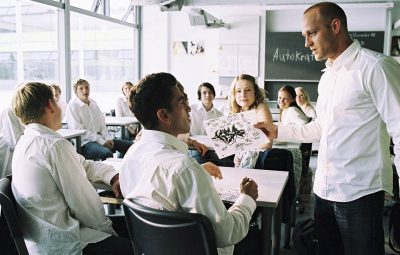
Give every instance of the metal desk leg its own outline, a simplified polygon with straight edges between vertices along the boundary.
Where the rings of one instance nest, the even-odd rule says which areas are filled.
[[[126,139],[125,135],[127,134],[124,132],[126,132],[125,128],[126,130],[126,126],[122,125],[121,126],[121,139],[124,140]]]
[[[78,136],[76,139],[76,148],[78,153],[81,154],[82,150],[81,145],[81,136]]]
[[[261,227],[263,244],[262,253],[264,255],[270,255],[271,253],[272,245],[271,232],[272,228],[272,224],[273,208],[269,208],[263,207],[262,210],[262,225]]]
[[[273,226],[274,230],[273,236],[273,246],[272,244],[273,254],[275,255],[279,255],[280,251],[280,244],[281,232],[282,212],[282,199],[278,204],[277,208],[275,209],[274,216]]]

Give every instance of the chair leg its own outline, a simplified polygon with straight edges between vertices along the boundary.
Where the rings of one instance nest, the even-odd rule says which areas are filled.
[[[284,248],[289,249],[290,249],[291,233],[291,229],[294,225],[296,221],[296,200],[294,200],[291,205],[290,210],[290,215],[289,222],[285,224],[284,243]]]
[[[291,227],[291,223],[289,222],[287,223],[285,223],[285,227],[284,244],[284,248],[286,249],[290,249],[290,243]]]

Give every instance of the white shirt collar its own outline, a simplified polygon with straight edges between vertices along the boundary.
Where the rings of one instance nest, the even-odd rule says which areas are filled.
[[[146,142],[147,141],[151,142],[155,142],[163,144],[167,144],[173,147],[180,152],[185,153],[187,153],[188,149],[188,145],[180,140],[176,137],[164,132],[160,131],[152,130],[148,130],[144,129],[140,141]]]
[[[333,61],[327,60],[325,64],[327,68],[333,68],[334,70],[338,70],[344,67],[347,71],[349,69],[351,64],[354,62],[354,59],[361,48],[361,46],[358,40],[354,40],[352,44],[337,58]]]

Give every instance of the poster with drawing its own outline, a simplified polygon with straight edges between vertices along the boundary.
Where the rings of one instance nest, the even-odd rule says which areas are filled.
[[[268,138],[266,136],[260,129],[254,128],[254,124],[257,122],[255,109],[250,111],[242,112],[236,114],[208,120],[203,122],[207,135],[210,139],[215,150],[219,158],[223,158],[245,150],[257,149],[260,145],[268,142]]]

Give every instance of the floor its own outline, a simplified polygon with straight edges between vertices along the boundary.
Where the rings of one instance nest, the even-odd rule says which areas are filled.
[[[304,213],[300,214],[298,211],[296,217],[297,217],[296,221],[304,220],[308,218],[313,218],[313,211],[314,207],[313,204],[314,200],[313,198],[313,194],[312,194],[309,202],[304,204],[305,205],[305,209]],[[388,216],[384,216],[385,238],[385,247],[386,255],[390,255],[395,254],[393,253],[388,245]],[[281,241],[282,247],[280,251],[280,255],[297,255],[297,253],[294,248],[293,246],[293,242],[291,240],[290,249],[287,249],[283,247],[282,241],[284,237],[283,236],[284,230],[282,227],[282,234]],[[313,155],[311,158],[310,163],[310,167],[314,175],[316,168],[317,156]],[[293,229],[292,227],[292,231],[293,233]]]

